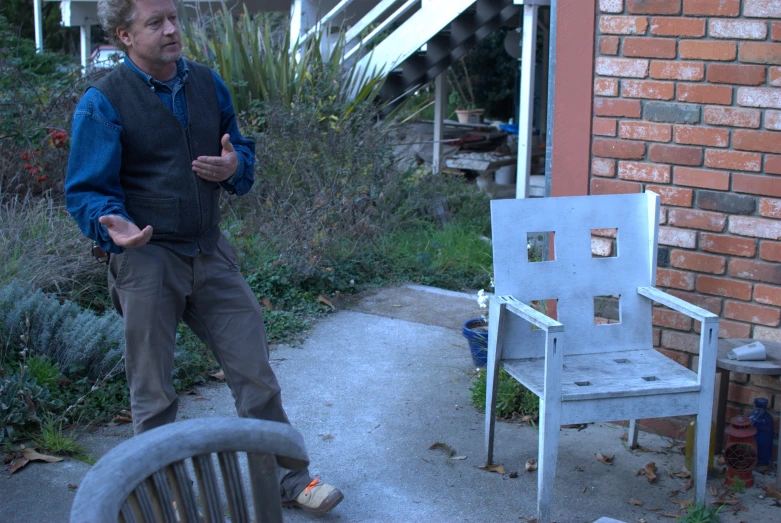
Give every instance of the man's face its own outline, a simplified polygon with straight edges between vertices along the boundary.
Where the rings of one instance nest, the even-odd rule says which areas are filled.
[[[130,27],[117,29],[117,34],[126,46],[131,60],[140,68],[150,74],[158,73],[170,70],[170,65],[176,62],[181,56],[181,40],[175,4],[173,0],[135,0],[136,12],[135,17]]]

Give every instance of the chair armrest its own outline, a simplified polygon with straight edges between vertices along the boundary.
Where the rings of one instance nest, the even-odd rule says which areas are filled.
[[[638,294],[662,304],[672,309],[704,323],[718,322],[719,316],[708,311],[702,308],[691,304],[654,287],[638,287]]]
[[[501,303],[505,304],[508,310],[533,325],[549,333],[558,332],[563,332],[563,325],[557,321],[545,315],[511,296],[510,295],[493,297]]]

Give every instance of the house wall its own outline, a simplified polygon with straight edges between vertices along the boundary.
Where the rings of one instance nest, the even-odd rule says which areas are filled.
[[[658,287],[721,316],[720,337],[765,339],[781,342],[781,81],[781,0],[597,0],[589,192],[593,194],[656,191],[663,204],[659,243]],[[681,314],[660,308],[654,310],[655,344],[661,352],[683,364],[695,369],[699,326]],[[781,382],[778,377],[733,375],[729,388],[728,418],[751,405],[757,396],[769,399],[777,422],[781,408]]]

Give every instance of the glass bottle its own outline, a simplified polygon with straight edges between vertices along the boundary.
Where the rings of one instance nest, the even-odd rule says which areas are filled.
[[[755,410],[748,416],[753,421],[753,425],[757,430],[755,437],[757,444],[758,464],[766,464],[771,462],[772,458],[772,454],[774,425],[773,418],[767,410],[768,400],[764,398],[756,398],[754,401]]]

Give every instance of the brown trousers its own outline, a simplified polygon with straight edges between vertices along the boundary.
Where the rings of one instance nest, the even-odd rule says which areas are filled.
[[[269,350],[260,306],[239,270],[235,248],[221,235],[213,255],[201,253],[192,259],[155,244],[147,244],[139,248],[132,248],[111,257],[108,274],[109,288],[113,304],[124,320],[126,344],[126,373],[129,387],[135,434],[175,421],[178,402],[172,379],[176,331],[180,320],[184,320],[197,336],[207,344],[224,371],[239,416],[290,423],[281,403],[280,387],[269,362]],[[279,471],[283,502],[293,500],[310,482],[308,469],[296,471]]]

